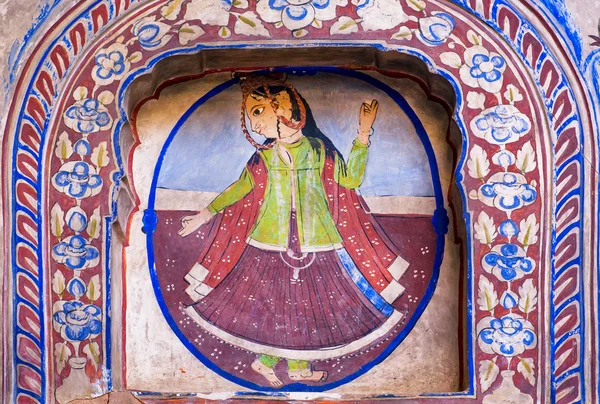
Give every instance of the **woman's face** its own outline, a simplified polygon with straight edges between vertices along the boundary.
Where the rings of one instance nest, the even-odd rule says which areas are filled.
[[[274,111],[269,99],[256,94],[251,94],[247,97],[246,104],[246,112],[251,124],[251,127],[254,132],[268,138],[284,138],[290,136],[299,130],[290,128],[283,124],[279,124],[279,132],[278,129],[278,115],[290,120],[292,116],[292,106],[289,95],[284,91],[274,95],[275,103],[277,110]]]

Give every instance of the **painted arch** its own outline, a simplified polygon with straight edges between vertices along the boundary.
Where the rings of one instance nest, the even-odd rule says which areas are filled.
[[[111,343],[119,337],[112,334],[109,314],[111,305],[110,224],[117,218],[117,194],[127,167],[119,151],[121,131],[129,124],[126,95],[132,83],[168,57],[214,49],[359,46],[411,55],[421,60],[432,74],[440,75],[453,85],[457,100],[453,116],[462,133],[463,141],[455,176],[463,201],[467,235],[467,391],[449,396],[428,396],[427,400],[482,402],[493,397],[502,377],[512,380],[528,402],[593,402],[597,397],[597,360],[585,350],[597,343],[594,322],[596,243],[596,176],[583,162],[596,163],[596,89],[586,89],[586,76],[597,88],[599,73],[592,59],[586,70],[576,64],[572,49],[563,45],[553,24],[534,4],[499,0],[444,1],[440,0],[307,2],[302,9],[314,18],[286,18],[287,2],[171,0],[132,2],[125,0],[96,0],[76,5],[50,29],[32,53],[18,78],[5,130],[3,167],[5,211],[5,244],[10,252],[5,267],[10,287],[4,301],[11,310],[6,391],[17,402],[50,402],[75,367],[83,382],[110,392],[114,373]],[[534,266],[509,278],[485,257],[490,255],[528,258]],[[63,317],[75,309],[86,313],[86,323],[76,332],[68,330]],[[68,363],[61,354],[76,348],[79,361]],[[514,122],[508,133],[493,125],[500,120]],[[501,333],[523,335],[513,347]],[[73,259],[67,248],[85,250],[84,258]],[[511,204],[507,203],[504,189],[511,189]]]

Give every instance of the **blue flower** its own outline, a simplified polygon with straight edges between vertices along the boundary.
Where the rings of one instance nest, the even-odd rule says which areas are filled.
[[[462,81],[470,87],[480,88],[491,93],[496,93],[500,92],[503,82],[503,73],[506,68],[506,63],[503,57],[496,53],[491,53],[481,46],[473,46],[465,51],[464,58],[465,64],[461,67],[459,72]]]
[[[68,267],[73,270],[84,270],[84,269],[96,266],[99,262],[99,252],[97,248],[91,245],[87,244],[86,240],[80,235],[73,235],[56,244],[52,249],[52,256],[55,261]]]
[[[509,282],[520,279],[529,274],[535,269],[535,261],[527,256],[524,249],[514,244],[505,244],[492,247],[492,250],[483,257],[482,262],[483,269],[487,272],[492,274],[502,281]]]
[[[70,162],[63,165],[58,173],[54,175],[52,181],[53,185],[57,190],[77,199],[81,199],[98,194],[101,190],[102,180],[100,176],[96,174],[96,169],[85,162],[80,161],[78,162]]]
[[[164,46],[171,39],[172,35],[167,35],[171,29],[169,25],[161,22],[157,22],[155,16],[152,16],[144,18],[137,21],[132,28],[133,35],[136,36],[141,47],[147,50],[155,50]]]
[[[280,23],[288,29],[292,31],[300,30],[309,26],[315,21],[325,21],[334,19],[336,16],[336,11],[337,3],[333,0],[258,0],[256,11],[263,21],[271,23]]]
[[[79,298],[82,296],[86,293],[86,286],[84,282],[78,277],[74,277],[67,285],[67,289],[71,295],[77,297],[75,298]]]
[[[108,113],[108,111],[104,105],[95,99],[86,98],[77,102],[66,110],[65,115],[65,124],[70,128],[85,135],[107,129],[109,129],[112,123],[112,119]]]
[[[470,128],[476,136],[484,139],[491,144],[502,145],[518,141],[523,136],[527,134],[531,128],[531,124],[529,118],[512,105],[499,105],[483,111],[471,121]],[[506,156],[508,165],[514,163],[514,157]]]
[[[101,309],[92,304],[84,304],[78,301],[64,302],[61,310],[54,313],[53,318],[59,327],[61,334],[66,340],[73,341],[82,341],[87,339],[88,337],[98,335],[102,330],[102,323],[99,317],[101,313]]]
[[[527,184],[525,177],[523,175],[514,173],[496,173],[489,178],[486,184],[482,185],[478,191],[478,199],[488,205],[509,213],[516,210],[533,203],[537,197],[537,193],[535,189],[532,185]]]
[[[515,222],[511,220],[506,220],[499,224],[499,232],[502,236],[510,238],[511,237],[518,235],[519,231],[519,228]]]
[[[492,155],[492,160],[494,164],[498,165],[506,169],[515,163],[516,161],[515,155],[511,152],[505,149],[504,149]]]
[[[440,13],[436,13],[429,17],[419,19],[419,39],[426,44],[432,46],[438,46],[444,44],[451,34],[455,27],[455,22],[452,16],[446,13]]]
[[[518,304],[518,297],[516,293],[510,290],[506,290],[502,295],[500,299],[500,301],[502,305],[505,309],[509,310],[517,306]]]
[[[520,316],[515,314],[505,316],[500,319],[490,316],[484,318],[477,324],[478,343],[483,352],[490,354],[497,354],[509,357],[513,357],[521,354],[527,349],[531,349],[535,347],[537,343],[537,338],[532,323]]]
[[[96,54],[94,59],[95,65],[93,72],[93,78],[97,85],[101,86],[110,84],[116,80],[121,80],[130,68],[130,62],[127,58],[128,51],[127,46],[121,43],[115,43],[107,48],[99,50]]]
[[[91,154],[91,147],[89,142],[85,139],[79,139],[75,144],[73,148],[76,153],[81,156],[86,156],[90,154]]]

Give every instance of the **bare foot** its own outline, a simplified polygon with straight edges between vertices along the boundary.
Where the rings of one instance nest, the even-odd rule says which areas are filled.
[[[328,378],[328,373],[325,371],[314,371],[309,368],[301,370],[289,371],[288,374],[289,378],[296,381],[324,382]]]
[[[251,364],[252,369],[266,378],[273,387],[278,388],[282,387],[283,383],[275,374],[274,369],[270,368],[262,363],[257,359]]]

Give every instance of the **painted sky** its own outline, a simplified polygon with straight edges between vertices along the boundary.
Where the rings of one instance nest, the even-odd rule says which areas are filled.
[[[322,73],[312,77],[289,77],[288,79],[304,97],[310,106],[318,126],[324,134],[328,136],[342,153],[347,156],[358,130],[358,114],[361,103],[376,98],[380,104],[374,127],[365,179],[360,189],[362,195],[373,196],[397,195],[408,196],[433,196],[433,188],[426,154],[413,126],[408,118],[396,103],[381,91],[358,79]],[[244,138],[240,124],[241,91],[237,85],[212,98],[191,115],[176,135],[166,153],[158,183],[159,188],[183,190],[220,192],[238,178],[254,149]]]

